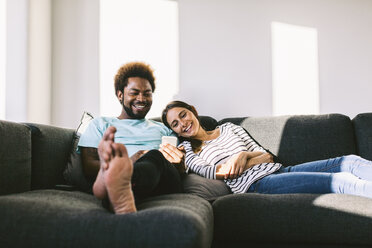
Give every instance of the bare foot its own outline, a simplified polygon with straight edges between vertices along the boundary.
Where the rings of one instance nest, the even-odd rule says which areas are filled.
[[[114,144],[114,136],[116,131],[116,127],[111,126],[106,129],[106,130],[98,146],[98,153],[100,160],[101,165],[101,169],[108,169],[109,163],[111,160],[114,153],[114,152],[112,145]]]
[[[102,173],[104,180],[109,199],[115,214],[123,214],[127,213],[136,212],[136,208],[133,194],[131,184],[131,180],[133,172],[133,164],[127,153],[127,151],[124,145],[116,143],[113,143],[112,147],[114,151],[107,170],[103,170]]]
[[[93,193],[97,198],[102,200],[107,197],[107,192],[106,187],[104,183],[103,173],[103,169],[100,169],[98,173],[95,181],[93,185]]]
[[[111,126],[106,129],[106,130],[100,142],[97,150],[99,155],[100,161],[100,169],[93,186],[93,192],[95,196],[99,199],[103,199],[107,197],[107,194],[106,187],[104,184],[103,171],[108,169],[109,162],[110,162],[112,157],[113,151],[112,145],[114,144],[114,136],[116,131],[116,127]]]

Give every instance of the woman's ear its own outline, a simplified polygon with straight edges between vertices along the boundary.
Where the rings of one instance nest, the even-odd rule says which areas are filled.
[[[190,106],[192,110],[192,111],[196,117],[198,117],[198,113],[195,108],[194,106],[190,105]]]

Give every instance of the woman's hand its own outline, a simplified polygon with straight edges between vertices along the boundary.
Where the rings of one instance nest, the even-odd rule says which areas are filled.
[[[226,174],[227,178],[232,179],[236,178],[242,174],[244,172],[247,161],[249,157],[248,156],[248,152],[239,152],[231,157],[227,162],[230,166],[230,170],[228,174],[227,175]]]
[[[182,146],[178,148],[172,145],[168,144],[162,145],[161,143],[159,150],[168,161],[176,166],[176,167],[180,172],[184,173],[186,169],[184,161],[185,155],[185,151],[183,146]]]
[[[230,163],[226,163],[222,164],[218,164],[216,168],[216,179],[221,180],[230,178],[229,177],[230,173],[232,164]]]
[[[244,171],[250,168],[256,164],[269,162],[272,161],[272,157],[270,154],[261,152],[239,152],[231,157],[225,164],[218,165],[216,171],[216,179],[233,179],[238,177],[242,175]]]
[[[246,165],[247,161],[250,157],[250,153],[248,152],[239,152],[231,157],[226,163],[218,165],[216,171],[216,178],[219,179],[233,179],[239,176],[244,172]]]
[[[264,153],[260,155],[259,156],[253,157],[248,160],[246,164],[246,168],[244,169],[248,169],[254,166],[255,165],[263,163],[273,163],[273,156],[269,153]]]

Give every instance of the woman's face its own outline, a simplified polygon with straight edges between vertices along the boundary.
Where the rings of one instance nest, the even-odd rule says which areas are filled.
[[[172,130],[180,136],[184,137],[189,138],[196,136],[199,130],[200,126],[199,122],[195,115],[189,110],[185,108],[180,107],[177,107],[170,109],[167,114],[167,121]]]

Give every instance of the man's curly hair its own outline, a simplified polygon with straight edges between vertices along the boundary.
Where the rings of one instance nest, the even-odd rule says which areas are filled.
[[[133,77],[139,77],[148,80],[151,86],[152,90],[153,93],[155,89],[155,77],[154,77],[152,68],[148,65],[144,63],[140,62],[130,62],[120,67],[115,77],[114,83],[115,89],[115,96],[119,90],[120,91],[123,92],[128,83],[128,78]]]

